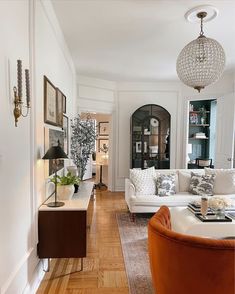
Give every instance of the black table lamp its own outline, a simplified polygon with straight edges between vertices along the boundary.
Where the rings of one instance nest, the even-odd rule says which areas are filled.
[[[61,202],[57,201],[57,160],[60,159],[68,159],[67,155],[66,154],[60,146],[58,142],[58,146],[53,146],[49,148],[49,149],[43,157],[42,159],[44,159],[53,160],[53,164],[55,167],[55,201],[47,204],[48,207],[59,207],[64,205],[64,202]]]

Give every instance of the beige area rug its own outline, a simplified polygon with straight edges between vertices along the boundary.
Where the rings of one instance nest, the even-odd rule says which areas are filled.
[[[128,281],[131,294],[152,294],[154,293],[152,284],[149,260],[147,249],[147,225],[149,218],[150,220],[151,215],[147,215],[137,216],[135,222],[132,222],[128,213],[117,213],[117,219],[121,241]]]

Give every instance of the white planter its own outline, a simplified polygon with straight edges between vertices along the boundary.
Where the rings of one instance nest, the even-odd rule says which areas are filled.
[[[74,193],[74,185],[58,185],[57,188],[57,194],[58,200],[67,200],[71,199]]]

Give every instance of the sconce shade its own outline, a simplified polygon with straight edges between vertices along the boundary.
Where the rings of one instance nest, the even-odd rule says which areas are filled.
[[[61,147],[59,146],[54,146],[50,147],[46,153],[46,154],[41,158],[45,160],[46,159],[64,159],[68,158],[68,157]]]

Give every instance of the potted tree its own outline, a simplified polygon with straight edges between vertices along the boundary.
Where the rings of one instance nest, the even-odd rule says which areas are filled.
[[[90,156],[94,151],[95,147],[96,134],[95,129],[95,125],[94,121],[88,113],[85,118],[82,119],[79,115],[71,121],[71,157],[78,170],[79,176],[82,180],[85,173],[88,160]]]
[[[67,200],[71,198],[73,196],[74,192],[74,186],[75,184],[79,185],[80,179],[79,177],[74,175],[70,172],[68,172],[67,175],[61,176],[57,175],[57,195],[60,200]],[[51,178],[51,183],[52,181],[55,185],[56,177],[56,175]]]

